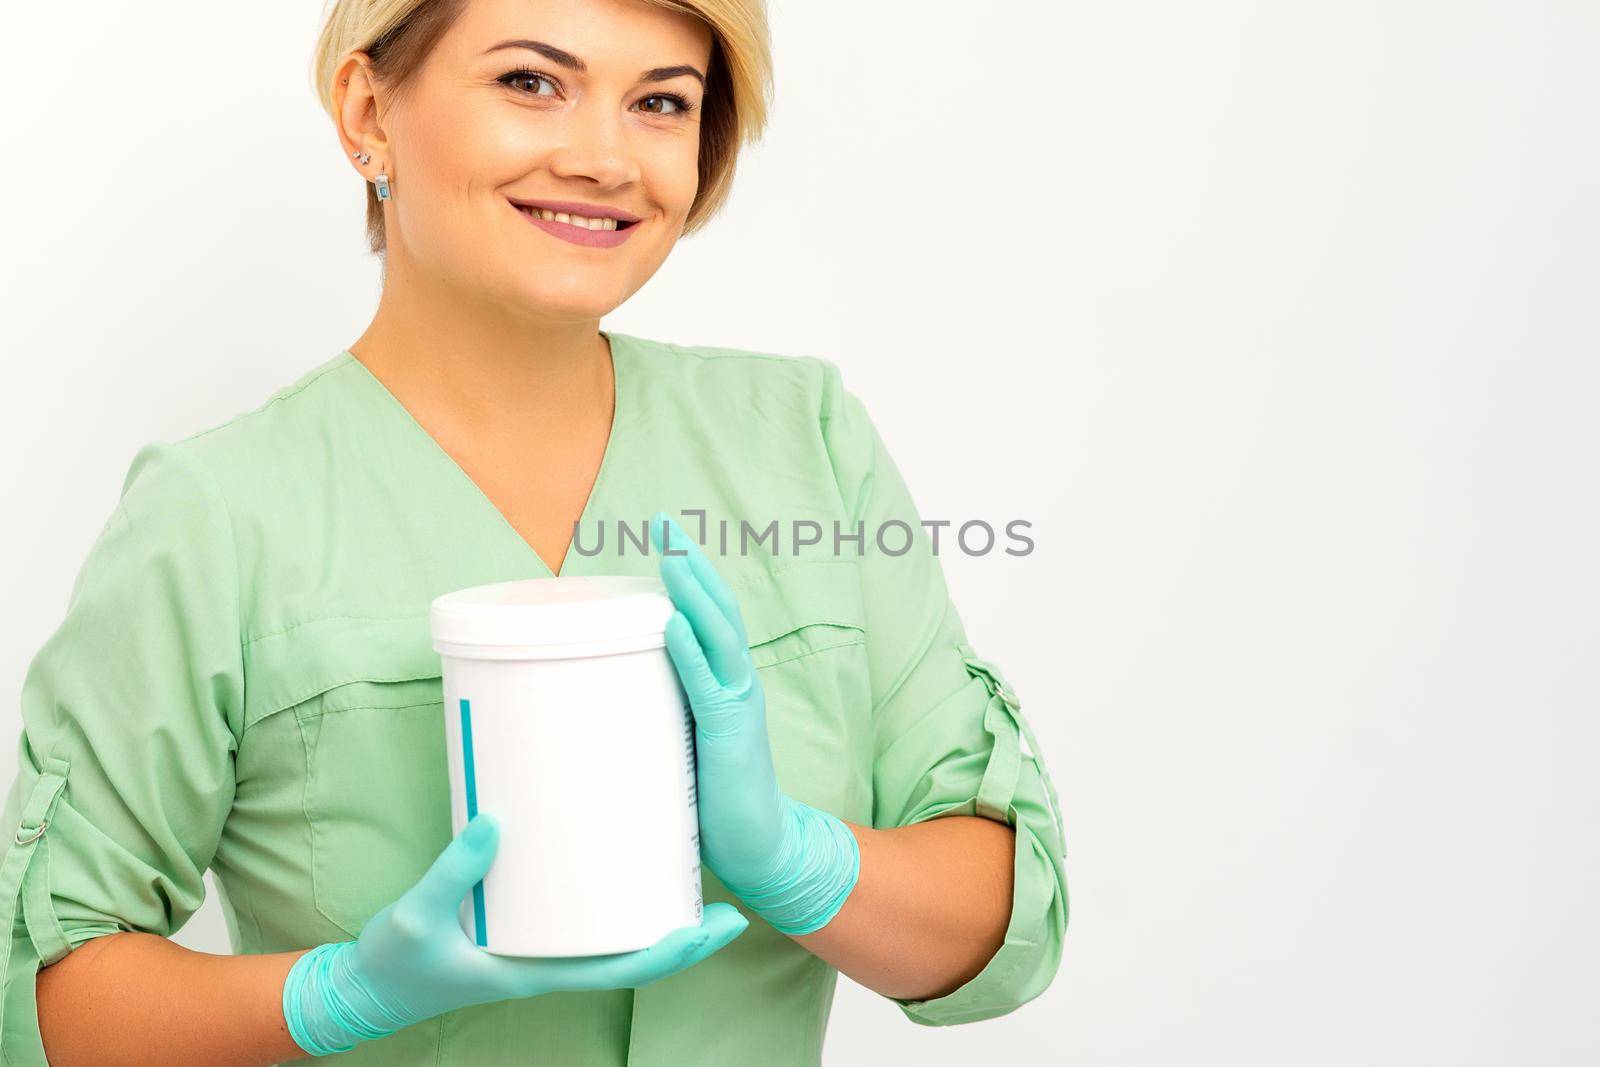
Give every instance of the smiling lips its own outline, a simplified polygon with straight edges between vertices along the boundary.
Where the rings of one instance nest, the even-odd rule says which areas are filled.
[[[584,246],[606,248],[618,246],[629,238],[639,223],[622,223],[613,219],[602,222],[589,222],[581,216],[554,213],[526,207],[512,203],[512,207],[535,226],[567,242]],[[562,221],[563,217],[577,221]]]

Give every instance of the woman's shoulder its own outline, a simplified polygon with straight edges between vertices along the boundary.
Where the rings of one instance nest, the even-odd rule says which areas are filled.
[[[611,337],[623,337],[645,349],[660,362],[713,366],[730,371],[742,371],[750,373],[779,373],[792,372],[820,360],[814,355],[704,343],[683,343],[663,338],[650,338],[607,331]]]
[[[839,366],[832,360],[816,354],[705,343],[681,343],[667,340],[630,337],[647,356],[643,363],[657,390],[678,391],[687,399],[703,407],[726,403],[732,415],[740,410],[760,412],[770,417],[777,413],[792,413],[811,422],[828,407],[830,399],[837,399],[841,387]]]
[[[204,425],[172,443],[198,456],[211,455],[235,449],[242,445],[254,447],[263,443],[263,439],[278,438],[287,443],[302,434],[308,423],[324,420],[334,403],[339,384],[364,369],[346,349],[337,354],[303,370],[294,378],[237,412]]]
[[[293,377],[226,416],[215,419],[166,444],[206,469],[223,484],[249,492],[274,479],[274,472],[321,469],[332,463],[332,444],[342,437],[360,433],[365,399],[357,376],[368,373],[347,349],[303,368]]]
[[[148,440],[135,453],[124,476],[123,497],[138,484],[146,495],[164,491],[169,497],[219,501],[225,510],[247,513],[254,509],[279,509],[304,502],[291,498],[338,466],[334,443],[343,432],[340,424],[350,422],[349,406],[340,399],[349,392],[339,384],[361,366],[346,350],[302,370],[291,380],[234,414],[210,422],[182,436]]]

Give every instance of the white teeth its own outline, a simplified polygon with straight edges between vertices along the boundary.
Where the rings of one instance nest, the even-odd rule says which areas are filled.
[[[557,212],[541,209],[522,207],[523,212],[545,220],[557,221],[592,230],[617,230],[617,220],[613,218],[593,218],[561,212]]]

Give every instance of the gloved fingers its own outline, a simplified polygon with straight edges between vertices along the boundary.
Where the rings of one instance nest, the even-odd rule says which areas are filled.
[[[651,947],[610,957],[597,957],[593,960],[595,989],[638,988],[692,966],[723,948],[747,928],[748,922],[731,903],[717,902],[704,907],[701,925],[674,930]]]
[[[422,877],[405,895],[408,900],[419,907],[423,915],[455,914],[462,900],[475,884],[483,879],[492,865],[498,847],[499,826],[497,817],[488,812],[479,812],[443,850]]]
[[[682,612],[674,612],[665,627],[665,642],[669,655],[690,699],[690,707],[697,732],[702,738],[713,741],[737,735],[743,727],[743,705],[734,695],[727,692],[712,672],[690,624]]]
[[[698,546],[694,538],[690,537],[664,510],[658,509],[651,517],[648,524],[649,533],[652,543],[664,559],[675,558],[688,559],[690,553],[696,550]]]
[[[722,686],[712,672],[690,624],[681,611],[675,611],[666,624],[664,634],[666,647],[677,671],[693,703],[703,703],[721,697]]]
[[[742,622],[737,630],[702,586],[685,557],[663,555],[660,567],[661,576],[675,605],[688,620],[713,674],[719,683],[742,691],[750,671],[747,646],[741,638]],[[666,519],[664,513],[657,512],[658,518]],[[677,547],[678,537],[673,537],[673,546]],[[653,531],[660,525],[652,522]]]
[[[650,947],[630,952],[574,958],[502,959],[516,973],[512,983],[529,992],[586,991],[641,987],[688,967],[718,951],[745,930],[749,923],[733,905],[721,901],[705,906],[700,925],[676,929]]]
[[[696,541],[663,511],[657,511],[658,525],[663,527],[670,525],[672,531],[670,545],[675,550],[684,550],[692,573],[736,633],[738,642],[742,645],[748,646],[748,637],[737,598]]]
[[[663,561],[673,560],[677,571],[686,573],[705,595],[704,599],[696,597],[691,600],[691,620],[699,631],[702,620],[709,626],[718,615],[732,632],[732,638],[718,643],[738,647],[729,653],[732,659],[748,647],[748,637],[737,599],[695,540],[664,512],[658,510],[651,523],[652,535],[658,548],[662,548],[664,532],[670,528],[670,546],[677,555],[668,556],[663,548]],[[719,677],[727,677],[714,661]],[[691,591],[689,582],[685,579],[684,588],[686,593]],[[707,599],[715,611],[706,606]]]

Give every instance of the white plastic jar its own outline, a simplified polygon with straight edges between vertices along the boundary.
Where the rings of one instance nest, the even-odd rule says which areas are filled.
[[[467,588],[437,597],[429,608],[433,647],[440,653],[454,834],[478,811],[494,813],[501,826],[499,849],[488,875],[462,902],[461,925],[474,942],[497,955],[574,956],[630,951],[651,945],[676,928],[700,923],[702,906],[692,719],[688,700],[665,646],[664,629],[675,608],[660,579],[629,575],[530,579]]]

